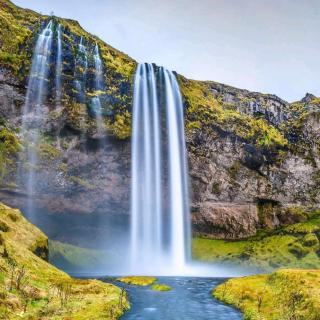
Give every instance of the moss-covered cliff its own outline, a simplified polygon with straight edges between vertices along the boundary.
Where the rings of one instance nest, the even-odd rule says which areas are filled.
[[[133,79],[136,63],[133,59],[111,47],[98,38],[86,32],[77,22],[57,17],[50,17],[17,7],[7,0],[0,0],[0,147],[5,148],[0,161],[1,184],[0,199],[15,206],[23,207],[25,194],[25,181],[17,175],[17,167],[24,168],[30,165],[22,154],[26,145],[20,132],[22,107],[25,103],[26,88],[33,50],[38,34],[49,20],[53,20],[53,41],[48,79],[48,96],[42,107],[44,120],[37,149],[39,160],[35,169],[36,182],[34,199],[37,206],[50,213],[91,214],[111,217],[122,215],[122,221],[128,220],[130,176],[130,145],[133,87]],[[309,94],[299,102],[289,103],[273,95],[251,92],[214,82],[193,81],[177,74],[184,102],[186,119],[185,123],[189,161],[192,215],[195,234],[214,238],[237,239],[252,236],[261,228],[273,229],[282,225],[299,221],[295,208],[310,212],[319,207],[320,199],[320,155],[319,151],[320,131],[319,117],[320,99]],[[54,70],[57,53],[57,28],[60,23],[62,34],[62,102],[56,105]],[[94,48],[97,43],[102,58],[104,90],[95,90],[93,60]],[[102,105],[103,135],[98,132],[95,116],[91,100],[99,96]],[[83,68],[78,63],[80,38],[87,49],[87,68],[85,78]],[[83,82],[85,89],[84,96],[79,94],[79,88],[74,84],[77,79]]]

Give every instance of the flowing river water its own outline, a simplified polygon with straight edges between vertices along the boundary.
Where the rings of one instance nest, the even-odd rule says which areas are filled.
[[[212,289],[224,281],[226,279],[218,278],[204,278],[182,277],[158,277],[158,283],[163,283],[171,286],[172,291],[161,292],[155,291],[150,287],[144,287],[124,284],[117,281],[116,285],[125,288],[128,293],[131,306],[130,310],[126,312],[122,319],[126,320],[206,320],[210,319],[217,320],[238,320],[243,319],[242,314],[237,310],[218,301],[212,297]]]

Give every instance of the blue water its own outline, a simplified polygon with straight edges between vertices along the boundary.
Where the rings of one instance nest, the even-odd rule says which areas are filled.
[[[171,285],[172,290],[167,292],[160,292],[154,291],[149,287],[143,287],[123,284],[116,282],[117,286],[121,286],[125,288],[129,295],[131,309],[120,319],[127,320],[202,320],[206,319],[221,320],[238,320],[243,318],[240,312],[214,299],[211,294],[213,288],[225,280],[223,279],[201,278],[173,277],[160,277],[157,282]]]

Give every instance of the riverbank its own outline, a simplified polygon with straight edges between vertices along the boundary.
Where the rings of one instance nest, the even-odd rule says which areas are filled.
[[[231,279],[215,288],[213,292],[213,297],[234,306],[244,313],[245,319],[250,320],[298,319],[305,320],[318,320],[320,313],[320,270],[291,270],[290,269],[277,271],[269,275],[257,275],[241,278]]]

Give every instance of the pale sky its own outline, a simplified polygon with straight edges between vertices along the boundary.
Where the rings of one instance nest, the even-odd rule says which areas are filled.
[[[273,93],[289,101],[300,100],[308,91],[320,97],[320,0],[111,0],[13,0],[17,5],[33,9],[44,14],[49,14],[52,10],[55,15],[78,20],[84,28],[116,48],[126,53],[140,62],[154,62],[176,71],[189,78],[201,80],[213,80],[245,89],[267,93]]]

